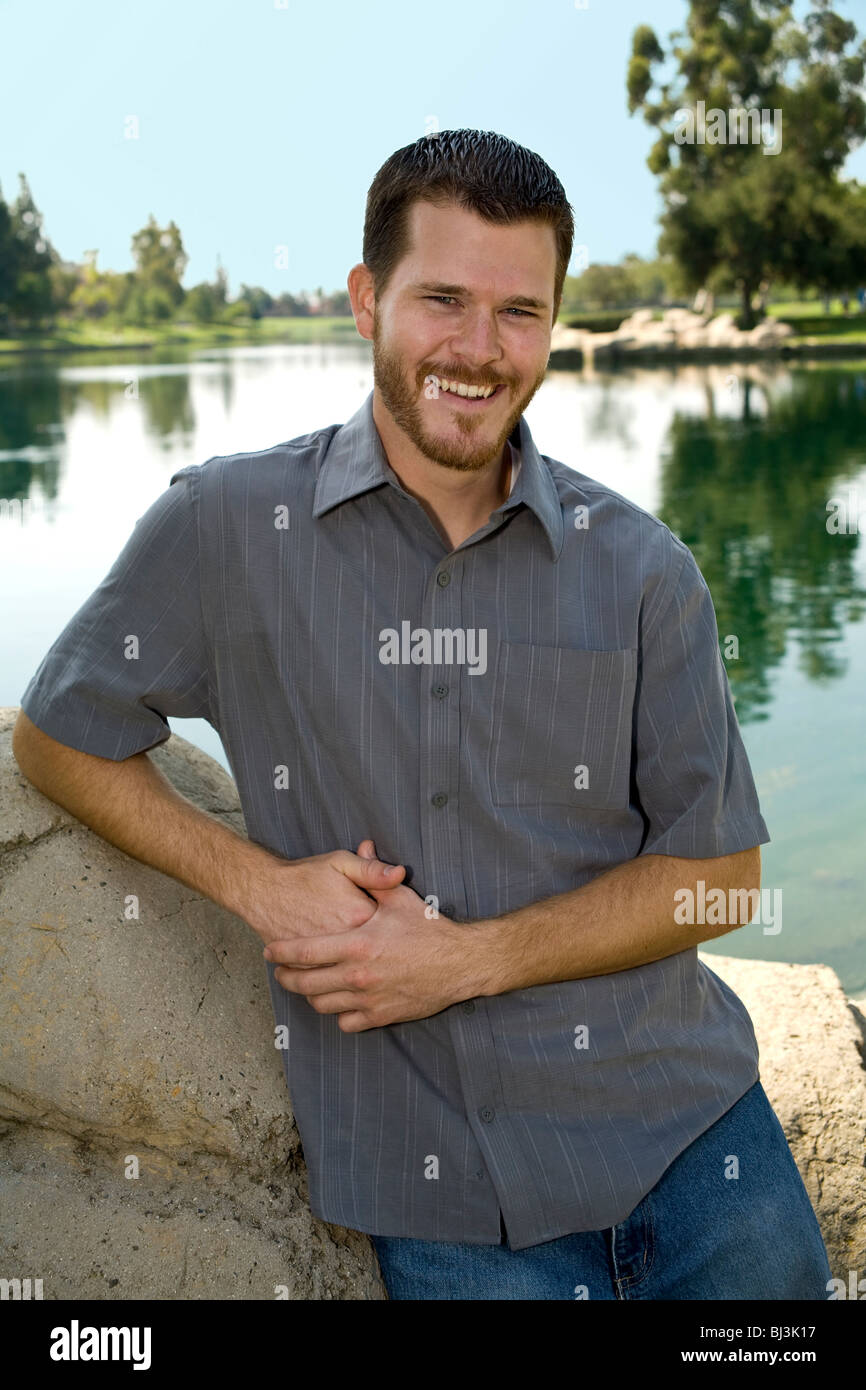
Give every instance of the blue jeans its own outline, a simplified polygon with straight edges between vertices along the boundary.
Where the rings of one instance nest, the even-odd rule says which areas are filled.
[[[392,1300],[535,1299],[748,1300],[827,1300],[831,1271],[818,1223],[781,1126],[759,1080],[726,1113],[676,1158],[625,1221],[603,1230],[574,1233],[518,1251],[511,1251],[504,1236],[499,1246],[372,1236],[388,1295]],[[725,1177],[728,1155],[739,1159],[739,1177]]]

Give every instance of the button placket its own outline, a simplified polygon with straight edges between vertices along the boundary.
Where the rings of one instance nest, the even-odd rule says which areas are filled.
[[[450,918],[460,910],[456,905],[465,901],[461,867],[461,852],[456,795],[459,786],[460,732],[460,668],[443,662],[429,665],[425,671],[419,724],[420,740],[419,774],[421,797],[421,826],[423,877],[426,894],[436,897],[439,913]],[[461,619],[461,587],[464,571],[463,557],[449,556],[429,572],[419,624],[431,638],[430,660],[436,655],[435,630],[458,629]],[[439,655],[448,655],[447,647]]]

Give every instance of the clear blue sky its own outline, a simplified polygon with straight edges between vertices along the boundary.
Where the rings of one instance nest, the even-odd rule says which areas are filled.
[[[18,194],[18,170],[27,174],[48,235],[64,259],[80,260],[87,248],[98,248],[100,268],[132,269],[130,238],[154,214],[160,224],[178,223],[189,259],[184,285],[212,278],[220,255],[234,296],[242,282],[262,285],[272,292],[343,288],[350,266],[360,259],[365,196],[375,172],[391,152],[424,134],[431,115],[439,126],[498,130],[541,154],[558,174],[576,213],[576,242],[593,262],[618,260],[627,251],[653,255],[659,207],[655,180],[644,164],[653,134],[640,117],[627,115],[624,82],[631,35],[637,24],[650,21],[662,41],[686,16],[686,0],[590,0],[586,10],[569,0],[512,0],[433,7],[389,0],[330,0],[173,0],[150,0],[137,6],[109,0],[0,0],[0,188],[9,202]],[[866,0],[837,0],[837,9],[866,30]],[[844,174],[866,182],[866,146],[849,159]],[[273,262],[275,245],[288,245],[288,267],[281,271]],[[123,138],[128,115],[139,118],[140,139]]]

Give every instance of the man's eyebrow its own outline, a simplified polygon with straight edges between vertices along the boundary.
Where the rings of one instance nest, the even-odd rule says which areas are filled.
[[[423,291],[436,294],[455,296],[471,297],[471,291],[465,286],[452,284],[419,282],[409,286],[410,291]],[[509,297],[502,302],[508,306],[519,306],[544,310],[549,307],[546,302],[529,296],[517,295]]]

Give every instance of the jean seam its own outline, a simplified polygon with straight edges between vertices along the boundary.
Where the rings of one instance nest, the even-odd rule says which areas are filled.
[[[650,1196],[648,1193],[640,1205],[642,1209],[641,1213],[645,1234],[642,1266],[638,1274],[619,1276],[616,1272],[616,1261],[615,1250],[616,1228],[613,1228],[614,1262],[615,1273],[618,1287],[627,1290],[644,1281],[648,1276],[654,1264],[655,1253],[654,1224]],[[650,1256],[647,1262],[647,1243],[649,1243]],[[648,1228],[648,1237],[646,1234]]]

